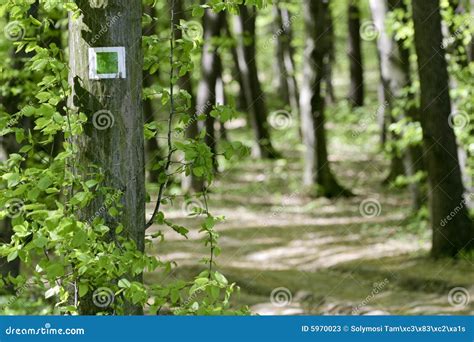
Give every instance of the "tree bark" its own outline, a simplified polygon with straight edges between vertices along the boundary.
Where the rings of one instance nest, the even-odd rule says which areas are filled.
[[[113,233],[118,223],[122,224],[124,228],[120,235],[134,242],[139,251],[144,251],[145,203],[145,181],[143,117],[141,92],[142,82],[143,58],[141,48],[142,28],[141,30],[142,10],[141,0],[116,0],[101,8],[91,8],[88,0],[75,1],[83,13],[77,20],[70,15],[69,32],[70,60],[70,83],[73,88],[73,94],[70,105],[73,111],[85,113],[89,119],[84,128],[84,133],[76,138],[78,154],[73,171],[86,179],[93,173],[98,172],[91,165],[97,165],[105,176],[104,185],[122,192],[120,200],[122,206],[120,216],[114,219],[105,212],[102,216]],[[125,47],[126,61],[126,78],[105,79],[95,80],[89,78],[88,47]],[[84,221],[94,216],[104,204],[102,196],[98,196],[85,208],[79,211],[79,218]],[[81,314],[92,314],[99,310],[92,303],[91,298],[81,298],[79,310]],[[126,303],[124,309],[125,314],[142,314],[142,307]],[[112,18],[117,21],[113,28],[102,32],[102,23]],[[141,276],[133,279],[141,281]]]
[[[234,27],[238,42],[237,50],[239,67],[244,85],[244,90],[251,120],[252,127],[254,131],[256,142],[254,153],[257,157],[264,158],[277,158],[278,154],[274,149],[271,141],[267,118],[268,112],[263,91],[258,77],[258,73],[256,61],[256,47],[255,34],[256,14],[255,9],[242,5],[240,7],[240,15],[235,17],[235,23]],[[243,41],[249,38],[247,42]]]
[[[291,108],[295,115],[299,112],[299,93],[295,75],[294,50],[291,44],[293,39],[292,21],[293,19],[289,11],[286,7],[281,7],[280,2],[276,2],[273,6],[273,10],[276,41],[276,45],[277,63],[274,65],[278,66],[279,88],[280,97],[285,103],[289,103]]]
[[[363,69],[361,48],[360,25],[360,19],[359,0],[351,0],[348,7],[348,32],[349,44],[348,53],[350,68],[350,83],[348,99],[350,104],[353,108],[363,106],[364,98],[364,88]]]
[[[449,93],[449,80],[444,52],[440,47],[442,42],[441,19],[439,4],[439,0],[413,0],[413,16],[415,32],[415,45],[418,58],[418,70],[420,79],[421,95],[421,122],[423,129],[423,138],[425,158],[428,173],[430,202],[431,225],[433,231],[432,248],[431,252],[434,257],[449,256],[454,256],[464,250],[474,250],[474,226],[467,210],[457,151],[456,140],[453,129],[449,126],[448,119],[451,112],[451,105]]]
[[[224,12],[215,13],[210,9],[206,9],[203,19],[204,37],[204,42],[201,60],[201,78],[198,86],[197,95],[197,109],[200,115],[205,115],[206,117],[204,124],[206,131],[205,142],[210,148],[213,154],[213,164],[216,171],[217,169],[217,149],[216,134],[214,126],[215,124],[215,118],[210,115],[216,103],[216,90],[217,78],[219,73],[221,60],[217,48],[213,43],[213,39],[220,36],[224,26],[226,18]]]
[[[306,147],[304,177],[304,185],[313,187],[316,195],[320,195],[328,197],[336,197],[350,194],[350,192],[341,187],[335,179],[331,170],[327,152],[324,111],[324,99],[322,95],[321,86],[323,74],[323,63],[324,57],[327,52],[327,19],[328,4],[322,0],[304,0],[304,17],[306,33],[306,47],[304,53],[303,85],[302,85],[300,101],[303,141]]]

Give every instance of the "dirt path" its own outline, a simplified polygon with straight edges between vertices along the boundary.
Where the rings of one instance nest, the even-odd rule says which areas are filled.
[[[375,155],[370,159],[357,159],[350,147],[344,146],[342,154],[333,159],[335,172],[344,184],[356,193],[356,197],[331,201],[324,199],[312,199],[299,189],[301,167],[297,160],[268,162],[247,161],[220,176],[211,195],[210,205],[213,213],[226,216],[226,222],[218,226],[222,252],[218,259],[218,268],[241,287],[241,294],[236,300],[239,305],[249,305],[255,313],[263,314],[472,314],[474,293],[472,282],[474,275],[473,259],[432,261],[428,257],[430,233],[426,227],[408,224],[409,200],[405,191],[385,189],[380,185],[384,175],[382,161]],[[166,241],[157,247],[157,253],[165,259],[177,261],[178,265],[171,277],[188,277],[196,274],[202,266],[198,261],[208,253],[201,243],[202,236],[198,233],[196,219],[187,218],[187,212],[194,204],[185,203],[164,209],[173,220],[193,228],[187,241],[173,233],[166,233]],[[149,282],[162,281],[160,275],[150,274],[146,277]]]

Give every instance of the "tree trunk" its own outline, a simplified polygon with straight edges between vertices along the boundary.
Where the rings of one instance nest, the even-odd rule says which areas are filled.
[[[101,8],[90,8],[90,1],[82,0],[76,2],[82,12],[81,17],[76,19],[70,16],[69,31],[70,61],[70,83],[74,90],[70,105],[74,111],[85,113],[89,119],[84,128],[84,133],[75,140],[79,152],[73,171],[87,179],[91,173],[98,172],[91,165],[98,165],[105,178],[104,185],[122,192],[120,200],[122,206],[120,216],[114,219],[106,213],[101,214],[112,233],[119,222],[124,228],[121,235],[135,243],[139,251],[144,251],[145,203],[145,181],[143,116],[141,95],[142,83],[143,58],[141,48],[141,34],[142,5],[140,0],[116,0]],[[98,80],[89,78],[88,47],[125,47],[126,69],[125,78],[102,79]],[[100,196],[79,212],[80,219],[84,221],[94,216],[95,212],[103,212],[104,199]],[[79,310],[81,314],[92,314],[98,311],[91,298],[81,298]],[[125,314],[142,314],[142,307],[126,303],[124,309]],[[101,24],[112,18],[117,21],[114,27],[104,32]],[[141,276],[133,279],[141,282]]]
[[[235,17],[235,32],[237,36],[238,43],[237,50],[239,67],[244,85],[244,90],[252,125],[257,143],[255,147],[254,153],[257,157],[264,158],[277,158],[278,156],[272,145],[267,120],[268,113],[264,95],[259,81],[256,60],[256,50],[255,31],[256,13],[254,9],[242,5],[240,8],[240,15]],[[244,41],[248,39],[248,42]]]
[[[456,140],[453,129],[449,126],[448,119],[451,112],[451,106],[449,93],[447,65],[443,51],[440,47],[442,42],[441,21],[439,0],[413,0],[413,16],[415,32],[415,45],[418,58],[418,70],[420,79],[421,95],[420,99],[424,149],[429,182],[431,223],[433,232],[432,254],[434,257],[453,256],[464,250],[472,250],[474,246],[474,228],[465,204],[464,191],[457,153]]]
[[[392,64],[392,72],[396,75],[400,74],[401,83],[404,88],[411,86],[412,82],[410,63],[410,51],[405,45],[403,40],[397,40],[395,50],[393,50],[395,57],[391,58]],[[407,177],[412,177],[421,171],[425,171],[423,160],[423,153],[421,145],[411,145],[404,151],[403,158],[404,172]],[[412,208],[415,212],[421,208],[426,197],[424,184],[416,183],[410,183],[409,187],[412,199]],[[410,104],[405,108],[406,116],[411,122],[419,122],[419,108],[413,104],[415,102],[414,96],[410,94],[409,99]],[[397,0],[389,0],[388,2],[390,10],[402,9],[405,13],[407,10],[405,3]],[[395,92],[398,98],[403,95]]]
[[[382,135],[382,145],[385,146],[387,138],[397,139],[396,136],[388,134],[387,127],[396,121],[392,114],[393,101],[399,94],[405,84],[404,75],[400,70],[400,60],[397,49],[397,45],[393,38],[388,34],[385,25],[385,20],[389,10],[388,4],[388,0],[370,0],[369,2],[372,14],[373,20],[378,32],[377,46],[379,63],[380,79],[379,97],[380,119],[379,117]],[[392,182],[399,176],[404,174],[403,157],[396,155],[392,155],[390,165],[390,170],[388,175],[384,182],[386,184]]]
[[[226,19],[224,12],[215,13],[210,9],[206,9],[203,19],[204,39],[204,44],[202,49],[201,64],[201,78],[198,86],[197,95],[197,108],[200,115],[206,115],[205,123],[204,121],[206,131],[205,142],[210,148],[213,154],[213,162],[215,170],[217,170],[217,160],[216,156],[217,152],[216,134],[214,126],[215,124],[215,118],[210,115],[216,103],[216,95],[215,90],[221,62],[217,47],[213,44],[213,40],[221,35]]]
[[[292,21],[293,19],[290,13],[286,7],[281,7],[280,2],[276,2],[273,7],[274,21],[276,41],[277,61],[279,81],[279,90],[281,99],[286,103],[289,103],[293,113],[296,115],[299,113],[299,93],[295,75],[294,50],[291,44],[293,39]]]
[[[348,9],[348,34],[349,44],[348,53],[350,68],[350,83],[348,99],[350,104],[353,108],[363,106],[364,98],[364,90],[363,69],[361,48],[360,25],[360,19],[359,0],[351,0]]]
[[[304,17],[306,32],[306,47],[304,53],[304,60],[303,81],[300,104],[302,125],[303,141],[306,147],[304,178],[304,184],[315,188],[316,194],[328,197],[334,197],[351,194],[337,183],[331,171],[327,153],[324,111],[324,100],[321,87],[323,72],[323,63],[324,57],[327,52],[327,19],[328,4],[321,0],[304,0]]]

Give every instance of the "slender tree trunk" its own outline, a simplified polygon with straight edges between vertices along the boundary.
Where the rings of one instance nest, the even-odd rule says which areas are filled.
[[[254,9],[242,5],[240,8],[240,15],[236,16],[235,25],[235,32],[237,36],[238,42],[237,50],[239,67],[244,84],[244,90],[252,125],[257,143],[255,147],[255,156],[263,158],[277,158],[278,156],[272,145],[267,120],[267,116],[268,112],[263,91],[262,91],[258,75],[256,60],[256,52],[255,31],[256,13]],[[244,41],[248,39],[248,42]]]
[[[285,28],[283,25],[282,13],[279,2],[275,2],[273,5],[273,38],[275,38],[275,43],[276,63],[274,63],[274,67],[275,79],[274,85],[278,90],[279,96],[281,100],[285,103],[289,103],[290,99],[289,94],[288,84],[286,80],[286,70],[284,60],[284,53],[283,40],[286,39],[285,34]]]
[[[239,87],[239,91],[237,97],[237,103],[236,105],[238,110],[247,114],[249,106],[248,106],[245,93],[245,86],[242,74],[239,65],[239,59],[237,49],[237,40],[230,50],[233,62],[232,74],[232,78],[238,83]],[[233,39],[233,35],[230,28],[229,24],[229,20],[230,19],[226,18],[225,26],[225,30],[227,37]]]
[[[191,96],[190,105],[187,114],[189,115],[190,119],[186,126],[185,137],[189,139],[194,139],[199,135],[198,120],[197,116],[201,114],[196,105],[196,99],[194,95],[191,74],[188,72],[178,78],[177,83],[179,89],[186,91]],[[181,21],[186,20],[185,10],[183,0],[173,0],[174,8],[174,17],[175,37],[176,41],[182,38],[182,32],[179,26]],[[190,192],[192,191],[199,192],[203,190],[203,181],[192,173],[189,175],[182,174],[181,187],[184,192]]]
[[[410,52],[403,40],[398,40],[393,51],[394,53],[391,59],[392,63],[392,72],[396,75],[400,75],[402,88],[410,87],[413,81],[411,76],[410,59]],[[421,145],[411,145],[404,151],[403,158],[404,171],[407,176],[413,178],[419,171],[425,171],[423,160],[423,153]],[[409,187],[412,199],[412,207],[414,211],[419,210],[423,204],[423,202],[426,197],[424,184],[417,182],[414,183],[410,183]],[[405,108],[406,116],[411,122],[419,122],[419,108],[414,104],[415,100],[413,95],[409,95],[409,105]],[[403,1],[393,0],[389,0],[388,3],[390,11],[400,9],[406,12],[407,10],[406,5]],[[404,96],[395,90],[392,92],[397,95],[397,99]]]
[[[364,98],[364,90],[363,69],[361,48],[360,25],[360,19],[359,0],[351,0],[348,9],[348,20],[349,44],[348,53],[350,68],[350,80],[349,97],[348,95],[349,102],[352,107],[358,107],[363,106]]]
[[[216,87],[215,91],[216,95],[216,105],[225,105],[227,101],[226,100],[225,84],[223,78],[223,69],[222,60],[219,55],[218,57],[216,65],[217,72]],[[227,133],[224,123],[220,121],[219,126],[219,140],[228,140]]]
[[[457,151],[456,140],[453,129],[449,126],[448,119],[451,112],[451,106],[449,92],[447,65],[443,51],[440,47],[442,42],[441,21],[439,0],[413,0],[413,16],[415,31],[415,43],[418,60],[418,70],[420,79],[421,95],[421,122],[423,129],[423,140],[429,184],[431,222],[433,233],[432,253],[433,257],[454,256],[464,250],[472,250],[474,246],[474,226],[467,210]]]
[[[216,135],[214,126],[216,121],[210,114],[216,103],[216,94],[215,94],[217,78],[219,73],[220,63],[221,63],[219,53],[213,43],[213,39],[220,36],[224,26],[226,18],[224,12],[215,13],[210,9],[206,9],[203,19],[204,37],[204,42],[201,60],[201,79],[198,86],[197,95],[197,107],[200,114],[206,115],[205,123],[206,135],[205,139],[206,143],[210,148],[214,156],[214,167],[217,171],[217,158],[216,160],[217,148]]]
[[[134,242],[140,252],[144,250],[145,204],[145,181],[143,117],[141,96],[143,60],[141,45],[142,29],[141,31],[142,6],[140,0],[116,0],[101,8],[91,8],[89,0],[76,1],[83,14],[77,19],[70,16],[69,33],[70,59],[70,83],[74,90],[70,105],[72,109],[86,114],[89,120],[84,129],[84,133],[76,139],[78,156],[72,171],[87,179],[91,173],[98,172],[91,165],[98,165],[105,177],[104,185],[122,192],[120,200],[122,206],[120,216],[112,219],[106,212],[101,215],[113,233],[118,223],[122,224],[124,228],[121,235]],[[92,46],[97,47],[125,47],[126,69],[125,78],[104,79],[96,80],[89,78],[88,48]],[[100,195],[85,208],[80,210],[79,215],[82,221],[89,219],[97,212],[103,212],[104,200]],[[81,298],[80,314],[92,314],[99,311],[92,303],[91,297]],[[126,302],[124,310],[126,314],[142,314],[142,308]],[[101,24],[115,17],[116,23],[112,29],[104,31]],[[141,281],[141,276],[133,279]]]
[[[392,114],[393,102],[405,84],[403,79],[404,75],[400,71],[400,60],[397,49],[397,45],[393,38],[389,35],[385,26],[385,20],[389,10],[388,0],[369,0],[370,6],[374,23],[379,33],[377,41],[377,45],[380,75],[381,80],[379,92],[380,120],[382,132],[382,144],[385,145],[386,139],[389,137],[393,139],[398,139],[393,134],[389,135],[387,131],[388,126],[396,121]],[[391,158],[390,169],[389,173],[384,182],[387,184],[393,181],[399,176],[404,174],[403,156],[393,154]]]
[[[393,43],[391,38],[387,34],[385,30],[385,19],[388,9],[386,0],[369,0],[370,8],[374,24],[379,34],[377,40],[377,56],[379,63],[380,82],[378,88],[378,96],[380,107],[378,113],[378,121],[380,129],[380,138],[382,147],[384,147],[388,138],[387,127],[389,126],[391,118],[389,104],[390,106],[390,94],[388,90],[388,81],[386,77],[388,70],[388,65],[391,48]],[[398,176],[397,172],[394,172],[399,164],[397,161],[392,161],[391,172],[395,177]],[[388,180],[391,178],[389,174]]]
[[[324,111],[324,100],[321,87],[323,72],[323,63],[324,57],[327,52],[327,19],[328,4],[321,0],[304,0],[304,17],[306,32],[306,47],[304,53],[303,85],[301,91],[301,99],[300,103],[303,139],[306,148],[304,178],[304,184],[313,187],[316,194],[328,197],[334,197],[351,194],[350,192],[342,188],[335,179],[331,170],[327,153]]]
[[[328,19],[328,41],[330,42],[328,54],[325,58],[323,76],[325,82],[326,88],[326,102],[333,105],[336,101],[335,93],[333,83],[333,66],[335,59],[335,35],[333,21],[333,19],[329,12]]]
[[[287,8],[281,6],[281,2],[277,1],[273,6],[274,26],[274,37],[276,37],[276,51],[277,63],[274,64],[277,66],[277,74],[279,78],[279,83],[278,81],[280,97],[285,103],[289,103],[292,110],[296,115],[299,111],[299,95],[298,88],[295,76],[295,68],[293,54],[294,54],[294,50],[291,44],[293,39],[293,32],[292,28],[294,16],[293,18]]]

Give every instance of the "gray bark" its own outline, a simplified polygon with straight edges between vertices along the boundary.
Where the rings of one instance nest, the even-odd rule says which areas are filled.
[[[114,219],[106,213],[102,214],[112,233],[119,222],[124,226],[122,236],[134,242],[140,251],[144,250],[145,204],[144,143],[142,101],[141,97],[143,60],[141,48],[141,33],[142,6],[140,0],[115,0],[103,8],[91,8],[88,0],[76,1],[83,14],[78,20],[70,17],[69,30],[70,62],[70,83],[74,90],[70,105],[73,110],[85,113],[89,119],[84,128],[84,133],[76,139],[78,154],[73,171],[87,179],[89,174],[97,171],[90,166],[97,165],[105,176],[105,185],[123,192],[120,202],[123,206],[120,216]],[[107,47],[124,46],[126,53],[126,78],[93,80],[89,79],[88,50],[90,46],[99,47]],[[88,206],[79,212],[80,219],[86,220],[93,216],[104,204],[100,195]],[[99,310],[91,303],[90,298],[84,298],[80,305],[80,314],[92,314]],[[94,114],[101,110],[107,110],[112,114],[104,129],[97,129],[96,126],[103,128],[105,121],[100,121],[99,116],[94,123]],[[127,303],[124,308],[125,314],[142,314],[142,308]],[[114,17],[116,22],[113,28],[100,32],[105,21]],[[134,280],[141,281],[141,276]]]

